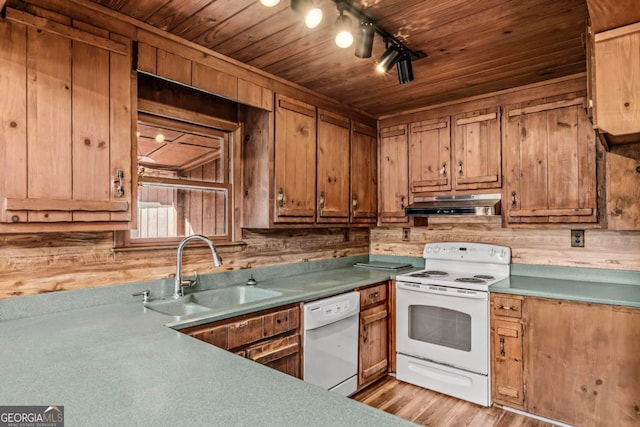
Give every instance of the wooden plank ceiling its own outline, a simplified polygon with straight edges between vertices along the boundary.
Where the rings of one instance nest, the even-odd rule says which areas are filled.
[[[334,24],[338,14],[333,0],[314,0],[324,11],[324,19],[318,28],[309,30],[289,7],[289,0],[281,0],[276,7],[266,8],[257,0],[92,0],[105,6],[238,60],[316,91],[379,117],[405,110],[481,94],[585,71],[584,35],[588,16],[586,0],[354,0],[353,4],[361,8],[383,28],[404,42],[409,48],[426,52],[428,57],[413,62],[415,81],[404,85],[399,84],[395,68],[385,76],[374,72],[374,63],[384,50],[384,42],[376,35],[372,58],[362,59],[353,56],[353,48],[341,49],[334,44]]]

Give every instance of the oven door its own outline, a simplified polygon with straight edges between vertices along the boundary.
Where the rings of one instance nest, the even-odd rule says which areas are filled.
[[[489,311],[488,292],[474,291],[430,285],[419,285],[411,283],[396,282],[396,326],[397,352],[410,356],[460,368],[487,376],[489,370]]]

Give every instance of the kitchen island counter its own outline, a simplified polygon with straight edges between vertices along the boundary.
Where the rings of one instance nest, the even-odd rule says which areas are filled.
[[[134,301],[75,309],[0,322],[0,359],[3,385],[0,389],[0,405],[63,405],[67,425],[143,425],[190,426],[202,425],[255,426],[400,426],[413,424],[360,403],[329,392],[190,337],[166,326],[172,318],[144,308],[141,302]],[[390,273],[350,267],[300,276],[278,284],[290,290],[278,305],[345,291],[366,284],[389,279]],[[313,282],[314,286],[299,287],[305,277]],[[252,309],[268,308],[273,302]],[[294,292],[294,282],[298,282],[298,292]]]

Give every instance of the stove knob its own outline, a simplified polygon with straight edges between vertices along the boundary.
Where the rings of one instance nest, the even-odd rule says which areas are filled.
[[[489,256],[492,257],[496,254],[496,253],[495,249],[491,248],[489,251]]]
[[[431,253],[432,251],[432,250],[431,246],[427,246],[425,249],[425,250],[427,253]]]
[[[503,250],[501,250],[499,256],[500,258],[504,258],[506,256],[506,252],[503,248]]]
[[[440,252],[440,248],[439,246],[435,246],[433,250],[435,252],[433,253],[437,253]]]

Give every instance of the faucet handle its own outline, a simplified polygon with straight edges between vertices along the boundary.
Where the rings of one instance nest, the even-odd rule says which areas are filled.
[[[186,279],[182,280],[181,287],[182,288],[187,288],[195,286],[198,284],[199,277],[196,271],[194,271],[194,277],[191,279]]]
[[[150,292],[149,290],[145,290],[138,292],[130,294],[133,296],[143,296],[143,298],[142,302],[145,303],[149,302]]]

